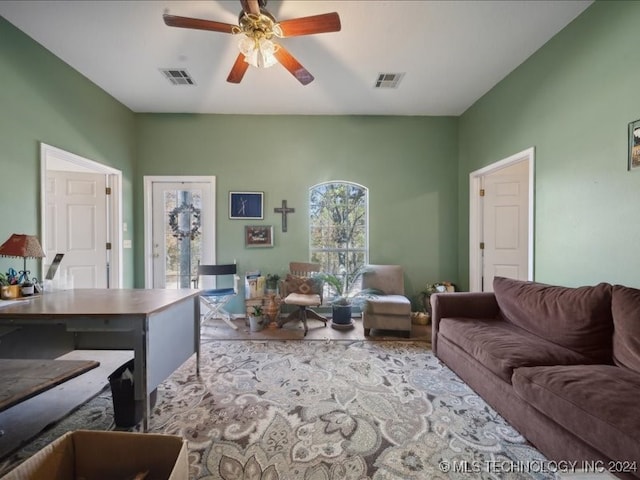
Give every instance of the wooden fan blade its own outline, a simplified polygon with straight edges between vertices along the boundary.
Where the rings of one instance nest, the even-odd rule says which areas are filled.
[[[163,14],[164,23],[169,26],[175,27],[213,31],[225,33],[232,33],[232,29],[236,26],[229,24],[208,20],[193,18],[177,16],[167,14]]]
[[[313,81],[314,77],[283,47],[280,45],[275,51],[274,55],[281,65],[282,64],[301,84],[306,85]]]
[[[256,15],[260,15],[260,9],[258,0],[240,0],[241,5],[244,12],[249,13]]]
[[[278,23],[282,32],[283,37],[289,37],[306,35],[320,33],[334,32],[342,30],[338,12],[324,14],[287,20]]]
[[[227,82],[239,84],[248,68],[249,64],[245,60],[245,55],[240,52],[227,78]]]

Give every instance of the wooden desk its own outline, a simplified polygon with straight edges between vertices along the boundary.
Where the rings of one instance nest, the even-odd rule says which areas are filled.
[[[134,352],[134,396],[136,400],[143,400],[143,432],[148,430],[150,410],[149,396],[151,392],[196,352],[196,372],[199,376],[200,354],[200,315],[199,290],[129,289],[76,289],[49,293],[0,308],[0,325],[11,326],[64,325],[67,331],[81,333],[109,333],[114,335],[101,335],[106,343],[103,348],[122,349],[123,339]]]

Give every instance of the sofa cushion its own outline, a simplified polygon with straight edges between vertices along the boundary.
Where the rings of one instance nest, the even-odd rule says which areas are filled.
[[[539,283],[522,281],[495,276],[493,287],[502,316],[516,325],[538,336],[602,362],[611,363],[612,347],[613,321],[611,311],[611,285],[603,283],[597,285],[573,288],[548,285]]]
[[[612,310],[614,326],[613,341],[613,356],[614,362],[618,365],[640,372],[640,290],[623,286],[614,285],[612,294]]]
[[[640,374],[624,368],[606,365],[576,365],[569,366],[531,367],[519,368],[514,371],[513,380],[514,391],[526,402],[611,459],[621,461],[636,461],[640,459],[640,413],[637,404],[640,393]]]
[[[516,367],[527,366],[569,364],[590,363],[589,359],[583,355],[542,339],[504,320],[493,319],[445,318],[440,320],[439,335],[445,337],[477,359],[480,363],[506,382],[510,383],[513,372]]]
[[[365,302],[365,311],[369,313],[380,315],[410,315],[411,311],[411,305],[409,300],[405,297],[401,295],[373,295],[368,297]]]

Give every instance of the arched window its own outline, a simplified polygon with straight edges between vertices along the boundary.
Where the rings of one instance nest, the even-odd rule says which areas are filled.
[[[310,256],[312,262],[320,263],[324,272],[332,273],[343,277],[349,291],[360,286],[354,284],[359,269],[368,262],[368,189],[364,186],[349,182],[333,181],[316,185],[310,188],[309,204],[310,228]]]

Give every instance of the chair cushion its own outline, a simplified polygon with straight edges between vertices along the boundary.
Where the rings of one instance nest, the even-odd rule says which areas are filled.
[[[640,290],[618,285],[613,286],[612,303],[612,310],[614,326],[613,341],[613,358],[616,365],[623,366],[640,373]]]
[[[603,365],[575,365],[519,368],[514,371],[513,382],[514,391],[524,400],[548,417],[594,448],[613,460],[628,461],[640,459],[640,415],[637,404],[640,393],[640,374],[622,367]]]
[[[222,288],[220,289],[212,289],[203,291],[200,295],[206,297],[215,296],[219,296],[234,295],[236,291],[232,288]]]
[[[284,303],[286,304],[304,306],[320,306],[321,302],[320,296],[316,294],[309,294],[291,293],[284,299]]]
[[[365,302],[365,311],[369,313],[380,315],[410,315],[411,311],[411,305],[409,300],[405,297],[401,295],[374,295],[367,298]]]
[[[319,278],[298,276],[297,275],[287,274],[285,281],[286,291],[290,293],[309,294],[321,294],[322,282]]]
[[[496,298],[501,314],[505,319],[537,336],[605,363],[611,364],[613,324],[611,309],[612,286],[604,283],[593,286],[571,288],[517,280],[495,276],[493,285]]]

